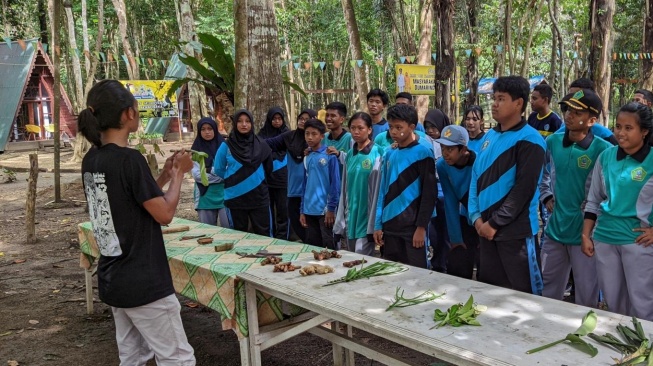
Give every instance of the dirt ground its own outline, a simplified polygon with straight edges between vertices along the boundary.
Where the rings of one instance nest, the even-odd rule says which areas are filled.
[[[97,300],[97,287],[94,288],[96,299],[94,313],[87,316],[84,297],[84,275],[80,266],[76,224],[88,220],[79,173],[62,173],[62,194],[65,204],[54,207],[50,203],[53,199],[53,173],[40,173],[36,218],[38,243],[26,245],[24,228],[27,173],[17,172],[17,182],[0,184],[0,205],[2,209],[0,219],[0,365],[12,365],[11,360],[21,365],[119,365],[118,353],[114,336],[114,324],[109,307]],[[233,332],[221,330],[219,314],[203,307],[190,307],[189,300],[180,296],[184,324],[190,344],[194,347],[198,365],[215,365],[228,366],[240,364],[238,339]],[[284,366],[333,365],[330,343],[311,335],[301,335],[263,352],[263,365]],[[445,365],[436,360],[359,331],[359,339],[422,365]],[[183,192],[177,215],[184,218],[197,219],[192,206],[192,180],[188,179],[183,186]],[[356,365],[380,365],[357,354]]]

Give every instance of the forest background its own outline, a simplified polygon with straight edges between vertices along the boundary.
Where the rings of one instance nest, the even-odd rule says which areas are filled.
[[[639,87],[653,89],[653,0],[184,0],[2,0],[2,37],[4,41],[39,39],[50,46],[57,31],[58,46],[46,48],[49,54],[56,52],[62,83],[77,111],[84,107],[85,95],[95,81],[107,78],[124,79],[162,79],[173,54],[179,52],[195,59],[220,79],[234,78],[234,83],[215,83],[192,67],[189,77],[205,81],[191,84],[190,92],[194,119],[217,112],[200,95],[209,87],[223,116],[228,116],[234,107],[246,106],[253,110],[257,125],[262,124],[265,111],[274,104],[284,106],[293,122],[298,111],[306,107],[318,109],[335,100],[344,101],[351,110],[365,110],[365,93],[377,87],[395,95],[395,63],[411,63],[436,66],[435,96],[417,98],[421,117],[428,107],[438,107],[458,122],[465,106],[475,104],[488,105],[490,97],[476,93],[479,78],[515,74],[526,76],[543,75],[555,91],[554,100],[561,98],[571,81],[583,75],[597,82],[597,91],[607,105],[604,123],[609,124],[614,111],[626,102]],[[207,34],[220,41],[225,53],[235,64],[234,75],[221,75],[202,51],[206,44],[197,34]],[[304,91],[296,92],[292,84]]]

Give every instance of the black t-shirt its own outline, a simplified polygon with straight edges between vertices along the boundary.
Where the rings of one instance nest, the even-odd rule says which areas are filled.
[[[128,308],[142,306],[175,293],[163,240],[161,227],[142,205],[145,201],[164,195],[151,174],[144,157],[137,150],[120,147],[114,144],[108,144],[100,148],[93,148],[85,155],[82,165],[83,182],[95,238],[101,255],[98,264],[98,278],[99,296],[102,301],[113,307]]]
[[[555,112],[551,111],[545,118],[540,119],[537,112],[533,112],[529,115],[528,120],[528,124],[534,128],[546,139],[550,135],[556,132],[561,127],[563,122],[560,118]]]

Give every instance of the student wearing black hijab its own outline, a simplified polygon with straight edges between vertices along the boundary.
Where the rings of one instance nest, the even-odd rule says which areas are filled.
[[[288,230],[287,195],[288,176],[287,165],[287,156],[286,151],[275,151],[271,154],[273,166],[272,172],[267,179],[270,201],[270,209],[273,220],[272,219],[274,237],[287,240],[289,235]],[[258,136],[264,139],[273,138],[280,135],[289,130],[286,124],[284,111],[279,107],[272,107],[268,111],[264,126],[259,131]]]
[[[216,225],[226,227],[230,226],[227,213],[224,202],[224,182],[222,178],[211,173],[214,163],[214,159],[220,146],[224,143],[224,138],[219,134],[216,122],[211,117],[206,117],[199,120],[197,126],[198,133],[192,145],[192,149],[199,152],[205,152],[208,156],[204,162],[204,167],[208,181],[208,186],[204,186],[201,182],[201,168],[198,162],[193,163],[192,175],[195,181],[194,197],[195,207],[199,217],[200,222],[212,225]]]
[[[287,163],[288,180],[287,187],[287,205],[289,221],[293,230],[298,237],[304,242],[306,242],[305,229],[301,224],[299,220],[300,214],[301,199],[303,192],[305,169],[303,162],[304,158],[304,152],[308,147],[305,140],[304,133],[304,123],[309,119],[316,118],[317,114],[313,109],[303,109],[297,117],[297,129],[292,131],[287,131],[276,137],[265,140],[274,151],[286,151],[288,156]]]
[[[225,185],[225,204],[230,212],[234,229],[247,232],[250,224],[253,232],[260,235],[271,236],[271,227],[270,204],[268,188],[265,178],[272,172],[271,150],[264,140],[254,134],[252,113],[245,109],[241,109],[236,112],[234,116],[235,125],[226,143],[221,145],[217,152],[214,164],[214,174],[224,179]]]

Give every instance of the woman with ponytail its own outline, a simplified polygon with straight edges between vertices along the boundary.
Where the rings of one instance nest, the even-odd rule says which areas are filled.
[[[87,99],[87,108],[79,113],[77,130],[95,146],[84,157],[82,164],[83,183],[94,234],[101,255],[98,262],[98,286],[100,299],[112,307],[121,365],[142,365],[155,356],[158,364],[195,365],[193,348],[188,343],[180,316],[180,305],[175,295],[160,226],[171,223],[177,206],[183,175],[192,169],[191,155],[183,150],[166,160],[163,172],[156,181],[152,175],[145,159],[140,152],[127,146],[129,133],[137,131],[139,124],[138,104],[131,93],[117,80],[102,80],[90,90]],[[170,186],[165,194],[161,189],[168,182]]]

